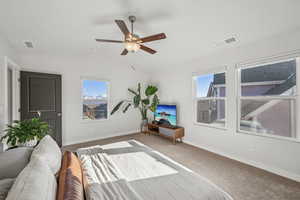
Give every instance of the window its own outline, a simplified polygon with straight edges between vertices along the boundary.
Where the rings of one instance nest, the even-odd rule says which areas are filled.
[[[83,80],[82,81],[82,119],[85,120],[100,120],[107,119],[108,117],[108,96],[109,84],[107,81],[91,80],[85,79]]]
[[[241,132],[251,133],[270,136],[290,138],[296,138],[296,98],[297,93],[296,74],[297,59],[290,59],[288,60],[277,61],[272,63],[253,66],[250,66],[239,68],[239,84],[238,107],[239,117],[238,130]]]
[[[226,100],[226,91],[225,76],[225,72],[221,73],[211,74],[195,76],[193,78],[195,89],[194,101],[195,107],[195,121],[197,124],[201,124],[224,128],[225,126],[225,122],[226,114],[225,110]]]

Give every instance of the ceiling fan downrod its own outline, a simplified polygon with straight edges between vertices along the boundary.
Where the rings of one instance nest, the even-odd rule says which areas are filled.
[[[129,16],[128,18],[131,23],[131,34],[133,35],[134,34],[133,31],[133,25],[136,20],[136,17],[134,16]]]

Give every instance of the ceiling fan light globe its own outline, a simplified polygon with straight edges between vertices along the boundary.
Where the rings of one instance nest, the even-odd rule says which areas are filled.
[[[125,48],[130,52],[135,52],[139,50],[140,49],[140,45],[134,42],[126,42],[125,44]]]

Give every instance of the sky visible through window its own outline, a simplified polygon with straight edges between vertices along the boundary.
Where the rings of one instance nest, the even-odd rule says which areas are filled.
[[[206,97],[207,95],[208,90],[211,83],[212,81],[213,83],[214,76],[213,74],[210,74],[206,75],[198,76],[196,80],[197,90],[197,97]]]
[[[103,81],[91,80],[83,80],[83,96],[94,97],[94,98],[99,97],[107,98],[107,83]]]

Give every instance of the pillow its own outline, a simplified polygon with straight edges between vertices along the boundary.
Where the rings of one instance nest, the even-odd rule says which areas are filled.
[[[7,196],[8,192],[13,184],[15,179],[7,178],[9,179],[4,179],[0,180],[0,200],[5,200],[6,196]]]
[[[28,165],[22,171],[16,179],[13,185],[9,191],[6,200],[56,200],[56,190],[57,186],[56,179],[52,172],[49,168],[47,164],[41,159],[36,158],[30,161]]]
[[[0,179],[13,178],[17,177],[19,173],[23,170],[28,163],[33,149],[32,148],[20,147],[21,148],[17,148],[13,149],[0,153]]]
[[[31,160],[36,159],[34,158],[39,158],[43,159],[48,166],[49,166],[53,173],[54,174],[58,173],[59,170],[61,166],[61,162],[62,154],[60,149],[56,142],[53,140],[51,136],[47,135],[39,142],[39,144],[34,149],[31,156]]]
[[[74,153],[70,152],[66,151],[68,152],[65,152],[62,161],[62,166],[59,175],[59,183],[57,196],[57,200],[83,200],[84,198],[83,184],[82,175],[81,164],[79,160],[74,154]]]

